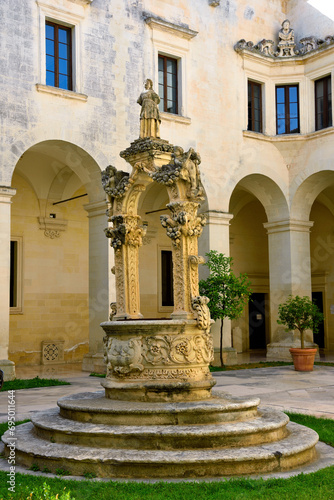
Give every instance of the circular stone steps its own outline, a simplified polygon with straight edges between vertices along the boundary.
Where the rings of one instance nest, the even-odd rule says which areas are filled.
[[[36,435],[48,441],[86,446],[130,449],[153,450],[205,449],[257,445],[279,440],[287,436],[288,432],[286,428],[289,419],[284,413],[269,409],[261,409],[258,418],[252,420],[222,424],[192,425],[152,425],[148,426],[108,425],[77,422],[61,417],[58,408],[50,411],[38,413],[32,420]]]
[[[260,398],[250,398],[234,397],[225,393],[213,391],[213,398],[206,400],[193,402],[163,403],[155,403],[133,402],[109,399],[104,397],[104,390],[92,393],[82,393],[61,398],[57,403],[60,409],[61,416],[76,421],[112,425],[180,425],[218,423],[247,420],[258,417],[258,406],[260,402]]]
[[[316,457],[315,446],[318,440],[318,435],[311,429],[292,423],[287,424],[289,435],[281,440],[257,446],[177,451],[153,450],[115,449],[73,445],[61,443],[53,443],[34,435],[32,422],[16,427],[16,462],[28,467],[36,463],[42,470],[45,466],[54,471],[60,467],[76,475],[82,475],[89,472],[101,477],[146,478],[174,478],[208,477],[270,472],[287,470],[312,460]],[[8,444],[11,438],[7,432],[3,437],[4,444]],[[6,445],[5,450],[9,452]]]

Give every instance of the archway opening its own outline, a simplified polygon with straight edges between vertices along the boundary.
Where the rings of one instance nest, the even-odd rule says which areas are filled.
[[[94,160],[82,149],[65,141],[44,141],[28,149],[20,158],[13,173],[12,185],[17,194],[13,197],[11,223],[11,303],[9,352],[12,360],[18,365],[34,365],[81,361],[89,348],[89,226],[85,204],[105,198],[99,182],[100,169]]]

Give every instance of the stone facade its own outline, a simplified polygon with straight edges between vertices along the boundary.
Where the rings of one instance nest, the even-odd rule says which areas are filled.
[[[160,111],[162,151],[166,140],[182,147],[184,155],[192,149],[201,153],[201,182],[190,184],[190,190],[201,191],[205,199],[201,211],[208,222],[199,241],[200,256],[212,248],[234,257],[235,271],[249,273],[259,310],[253,314],[265,317],[264,338],[257,344],[258,326],[249,316],[251,310],[231,326],[227,321],[223,339],[228,353],[232,346],[242,350],[279,342],[283,335],[276,322],[278,304],[289,294],[315,295],[322,300],[325,314],[324,335],[321,344],[327,350],[334,350],[333,225],[333,127],[315,131],[315,81],[330,74],[333,86],[334,22],[304,0],[239,1],[167,0],[108,1],[61,0],[1,1],[2,20],[1,45],[7,48],[0,58],[2,127],[0,165],[0,185],[1,359],[28,364],[42,363],[42,343],[53,340],[64,341],[64,361],[79,360],[90,349],[84,363],[88,370],[102,358],[102,331],[98,325],[109,318],[109,304],[115,300],[114,274],[109,275],[115,259],[104,233],[107,204],[101,184],[101,172],[109,165],[130,174],[128,145],[139,137],[139,107],[136,103],[146,78],[152,79],[154,91],[159,92],[158,54],[177,59],[178,114]],[[137,254],[142,264],[139,278],[140,312],[145,317],[165,318],[174,310],[161,302],[161,251],[178,251],[159,221],[168,202],[168,185],[155,183],[138,195],[138,212],[146,229],[136,235],[143,240]],[[46,85],[45,20],[72,27],[74,90],[64,90]],[[299,85],[299,133],[279,135],[276,130],[275,85]],[[248,80],[262,85],[262,132],[248,131]],[[9,312],[10,239],[16,242],[15,303]],[[283,21],[289,19],[296,47],[277,56]],[[175,229],[179,215],[177,206],[166,226]],[[218,329],[212,329],[216,346]]]

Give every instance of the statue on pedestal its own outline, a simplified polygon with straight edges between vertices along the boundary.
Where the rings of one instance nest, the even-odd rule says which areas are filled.
[[[282,27],[278,34],[279,39],[277,56],[293,56],[297,54],[294,50],[296,46],[294,36],[294,30],[290,28],[290,21],[287,19],[282,22]]]
[[[146,91],[141,94],[136,102],[142,106],[140,117],[140,138],[147,138],[151,137],[156,138],[160,138],[160,126],[161,120],[158,106],[160,102],[160,98],[158,94],[153,90],[153,83],[151,79],[147,79],[145,83],[145,87]]]

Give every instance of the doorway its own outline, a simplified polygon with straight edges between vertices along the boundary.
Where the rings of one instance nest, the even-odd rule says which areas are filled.
[[[249,349],[266,349],[266,293],[252,293],[250,297],[249,304]]]

